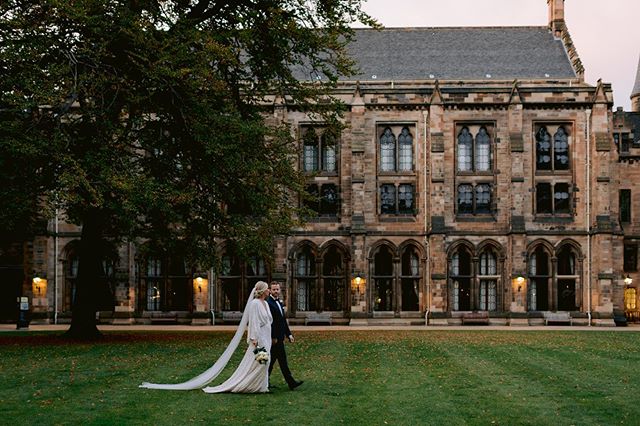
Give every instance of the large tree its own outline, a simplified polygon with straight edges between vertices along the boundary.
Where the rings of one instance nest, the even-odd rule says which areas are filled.
[[[193,264],[212,261],[214,243],[220,238],[234,241],[241,252],[247,248],[264,255],[271,253],[273,236],[288,232],[298,216],[296,197],[303,191],[303,181],[292,160],[296,154],[290,127],[266,117],[273,98],[303,108],[329,123],[336,123],[341,104],[329,95],[339,76],[355,71],[345,49],[353,34],[350,25],[357,21],[375,25],[356,0],[83,0],[8,0],[0,3],[0,224],[2,235],[17,238],[29,234],[56,208],[71,222],[82,225],[77,291],[69,335],[81,337],[97,336],[95,324],[105,239],[145,239],[166,250],[179,240]],[[316,76],[312,84],[299,75]]]

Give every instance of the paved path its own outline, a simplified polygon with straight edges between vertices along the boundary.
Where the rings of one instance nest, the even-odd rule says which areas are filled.
[[[631,324],[626,327],[572,326],[291,326],[292,332],[317,331],[329,332],[334,331],[371,331],[380,330],[435,331],[471,331],[478,330],[501,331],[555,331],[559,330],[566,331],[593,331],[640,332],[640,324]],[[183,325],[99,325],[99,331],[118,331],[125,332],[129,331],[144,332],[190,332],[235,331],[238,327],[233,325],[198,326]],[[65,331],[70,327],[67,325],[32,325],[27,329],[22,329],[19,331]],[[0,332],[15,332],[16,324],[0,324]]]

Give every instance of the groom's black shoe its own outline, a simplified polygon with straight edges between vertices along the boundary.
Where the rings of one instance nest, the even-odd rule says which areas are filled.
[[[298,387],[304,383],[304,381],[295,381],[289,384],[290,391],[291,390],[293,390]]]

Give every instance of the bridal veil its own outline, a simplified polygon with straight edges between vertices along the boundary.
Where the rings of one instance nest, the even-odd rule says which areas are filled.
[[[237,348],[248,325],[248,306],[255,296],[255,285],[248,299],[239,325],[235,334],[226,349],[217,361],[208,369],[201,374],[185,382],[176,384],[162,384],[143,382],[139,387],[141,388],[171,390],[187,390],[200,389],[204,387],[212,381],[221,373],[231,358]]]

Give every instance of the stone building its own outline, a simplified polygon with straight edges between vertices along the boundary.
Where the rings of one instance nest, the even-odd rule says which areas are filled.
[[[319,200],[309,206],[319,213],[304,226],[274,242],[274,267],[259,258],[241,259],[221,246],[222,268],[193,275],[179,256],[164,259],[142,258],[133,243],[117,248],[106,265],[114,296],[114,310],[100,313],[102,321],[121,323],[164,321],[207,323],[215,315],[215,321],[235,321],[251,286],[257,279],[282,281],[291,322],[303,323],[308,319],[356,324],[403,323],[455,324],[473,317],[495,324],[540,324],[546,312],[555,312],[577,324],[613,325],[613,310],[625,308],[625,276],[635,281],[637,244],[640,239],[640,200],[636,166],[640,153],[640,70],[634,93],[635,113],[611,112],[613,101],[611,85],[599,81],[595,87],[584,82],[584,70],[564,20],[564,0],[548,0],[549,23],[539,27],[491,27],[359,29],[349,50],[360,66],[360,74],[339,84],[335,93],[347,106],[344,132],[333,136],[301,110],[279,99],[273,99],[273,117],[289,123],[301,146],[299,165],[308,175],[308,190]],[[52,221],[49,235],[35,239],[25,250],[27,279],[21,292],[33,295],[33,311],[60,322],[69,317],[77,265],[78,227]],[[300,79],[315,79],[323,76],[300,75]]]

